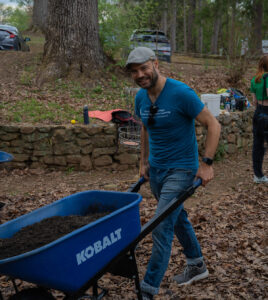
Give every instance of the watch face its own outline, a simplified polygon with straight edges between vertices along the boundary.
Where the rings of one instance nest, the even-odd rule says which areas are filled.
[[[204,157],[202,160],[202,161],[208,165],[212,165],[213,161],[212,159]]]

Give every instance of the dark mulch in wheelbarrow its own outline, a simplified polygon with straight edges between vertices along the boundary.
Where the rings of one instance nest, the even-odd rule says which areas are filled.
[[[3,259],[18,255],[38,248],[43,246],[73,231],[98,219],[110,213],[108,212],[103,212],[101,213],[93,213],[89,215],[83,216],[76,215],[64,216],[56,216],[49,218],[47,218],[39,222],[25,227],[20,230],[16,233],[10,238],[6,239],[0,239],[0,259]]]

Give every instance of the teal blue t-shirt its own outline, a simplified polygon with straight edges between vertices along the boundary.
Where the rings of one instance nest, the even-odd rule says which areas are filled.
[[[154,115],[155,123],[148,127],[148,120],[150,113],[150,107],[152,103],[146,89],[140,89],[135,98],[135,113],[140,118],[147,129],[149,136],[149,164],[154,167],[162,169],[178,168],[191,170],[196,172],[198,168],[198,147],[195,132],[195,125],[194,120],[198,114],[202,111],[204,105],[194,91],[184,83],[177,81],[173,79],[167,78],[165,85],[159,96],[154,104],[158,107],[158,112]]]

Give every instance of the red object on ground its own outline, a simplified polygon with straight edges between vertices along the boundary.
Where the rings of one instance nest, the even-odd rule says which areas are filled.
[[[122,111],[122,109],[113,109],[115,110],[103,111],[98,111],[100,110],[94,111],[89,111],[88,113],[90,118],[97,118],[102,120],[106,122],[108,122],[112,120],[112,113],[116,111]]]

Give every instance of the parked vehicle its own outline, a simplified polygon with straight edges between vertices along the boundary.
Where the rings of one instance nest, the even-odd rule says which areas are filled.
[[[134,49],[135,47],[142,46],[147,47],[153,50],[156,54],[160,60],[165,60],[163,61],[171,62],[171,46],[168,39],[163,31],[147,29],[138,29],[133,32],[130,39],[131,43],[130,49]]]
[[[268,52],[268,40],[262,40],[262,50],[263,54],[267,54]]]
[[[29,44],[28,46],[26,42],[30,41],[29,37],[24,38],[17,28],[13,26],[8,25],[0,24],[0,50],[7,50],[26,51],[30,51]]]

